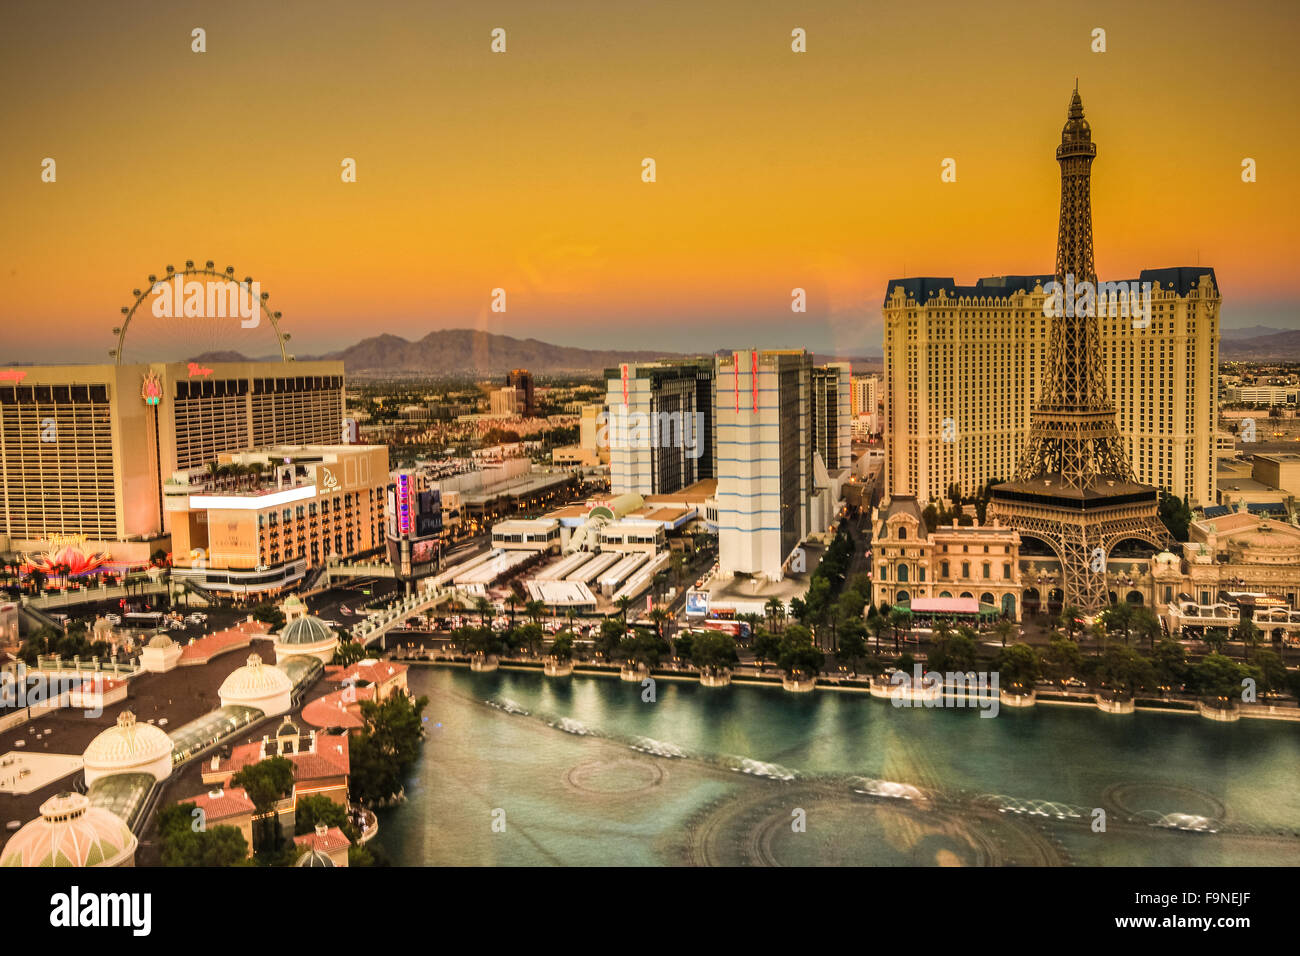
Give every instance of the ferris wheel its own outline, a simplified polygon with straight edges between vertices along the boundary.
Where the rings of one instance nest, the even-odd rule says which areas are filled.
[[[290,336],[279,329],[280,312],[268,308],[269,295],[249,276],[237,281],[233,265],[219,272],[211,259],[201,266],[188,259],[181,270],[167,264],[164,276],[149,275],[147,287],[132,289],[133,304],[121,307],[122,324],[112,330],[117,346],[109,352],[117,365],[200,360],[215,361],[264,360],[294,361],[286,346]]]

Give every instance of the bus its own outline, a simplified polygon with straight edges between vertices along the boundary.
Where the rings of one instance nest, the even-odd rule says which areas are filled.
[[[155,628],[160,625],[164,617],[163,612],[156,611],[154,612],[131,612],[124,615],[124,624],[130,627]]]
[[[730,634],[733,638],[739,641],[748,640],[750,636],[750,627],[747,622],[734,620],[712,618],[697,622],[696,626],[711,630],[720,631]]]

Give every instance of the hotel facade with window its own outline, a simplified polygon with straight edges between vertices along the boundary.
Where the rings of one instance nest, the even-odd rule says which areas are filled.
[[[207,464],[223,452],[279,444],[338,443],[343,419],[343,368],[340,362],[242,362],[43,366],[0,369],[0,551],[38,551],[50,546],[51,538],[85,537],[85,547],[112,552],[115,564],[143,562],[163,541],[169,527],[160,491],[164,479],[177,470]]]
[[[206,467],[176,471],[164,487],[172,531],[174,577],[191,580],[212,591],[242,594],[272,592],[296,582],[333,557],[348,558],[385,548],[385,502],[389,479],[387,446],[284,446],[219,455],[219,463],[229,469],[225,477],[213,476]]]
[[[1052,276],[1006,276],[978,280],[975,286],[957,287],[951,278],[915,278],[891,280],[884,303],[886,494],[914,495],[922,502],[947,500],[951,485],[969,497],[987,482],[1012,478],[1028,436],[1029,418],[1046,368],[1050,319],[1045,316],[1043,287]],[[1137,281],[1152,283],[1150,324],[1098,308],[1108,388],[1138,481],[1186,498],[1193,506],[1216,503],[1214,456],[1220,295],[1213,268],[1144,269]]]

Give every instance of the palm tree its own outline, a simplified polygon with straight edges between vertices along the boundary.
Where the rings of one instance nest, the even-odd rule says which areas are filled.
[[[777,622],[785,618],[785,605],[778,597],[772,597],[766,602],[765,607],[766,614],[771,623],[773,630],[778,632]]]
[[[628,611],[632,603],[632,599],[624,595],[615,602],[619,610],[623,625],[626,627],[627,623]]]
[[[874,615],[866,619],[866,627],[869,633],[872,635],[877,653],[879,652],[879,642],[881,632],[885,630],[888,625],[886,619],[879,615]]]
[[[1059,624],[1071,637],[1078,631],[1084,626],[1079,623],[1079,619],[1082,615],[1080,610],[1077,606],[1070,604],[1065,604],[1062,608],[1059,617]]]
[[[1259,643],[1261,636],[1260,630],[1253,620],[1247,619],[1238,624],[1237,637],[1242,641],[1246,660],[1250,659],[1250,650]]]
[[[509,610],[509,630],[514,631],[515,611],[518,601],[515,595],[512,592],[507,598],[505,602]]]
[[[486,628],[487,626],[486,617],[488,612],[492,610],[492,606],[485,596],[477,596],[474,602],[475,609],[480,617],[480,626]]]
[[[894,643],[894,647],[896,654],[899,650],[899,629],[904,623],[910,615],[905,615],[902,611],[897,608],[891,608],[887,615],[886,619],[892,631]]]
[[[671,620],[672,615],[666,609],[661,606],[655,605],[649,613],[649,618],[656,628],[656,632],[661,640],[665,639],[664,626],[665,622]]]
[[[1014,622],[1007,618],[1002,618],[996,622],[993,628],[994,631],[1000,639],[1002,648],[1005,648],[1009,637],[1013,636],[1016,631],[1016,626]]]
[[[539,600],[530,600],[524,604],[524,612],[529,618],[532,623],[539,623],[545,611],[545,606],[543,602]]]

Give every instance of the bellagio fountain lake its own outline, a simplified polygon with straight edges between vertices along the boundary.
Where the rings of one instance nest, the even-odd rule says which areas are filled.
[[[1145,712],[1122,716],[1076,707],[1002,708],[993,720],[963,708],[900,708],[863,694],[831,691],[797,694],[766,686],[701,687],[697,682],[657,680],[652,703],[640,684],[593,676],[553,679],[531,671],[472,672],[458,667],[416,667],[409,676],[411,692],[428,696],[425,747],[402,804],[381,812],[378,844],[399,865],[1297,865],[1300,856],[1300,723],[1260,719],[1218,724],[1195,716]]]

